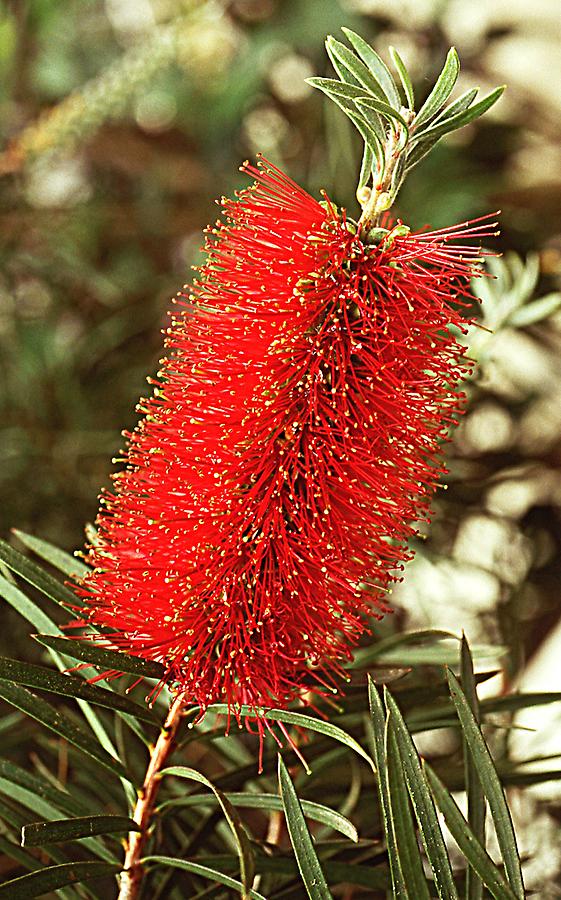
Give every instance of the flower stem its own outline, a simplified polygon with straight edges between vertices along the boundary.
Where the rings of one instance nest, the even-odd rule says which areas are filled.
[[[139,830],[130,832],[124,864],[124,870],[121,874],[119,900],[136,900],[139,895],[144,873],[140,862],[148,836],[160,783],[160,775],[175,745],[176,736],[186,702],[184,693],[179,693],[173,701],[161,731],[152,752],[143,785],[139,792],[133,816],[134,820],[139,825]]]

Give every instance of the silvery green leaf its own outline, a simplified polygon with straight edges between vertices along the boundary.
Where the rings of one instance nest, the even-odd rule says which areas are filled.
[[[415,102],[414,91],[413,86],[406,67],[401,57],[396,49],[392,46],[389,46],[389,53],[400,78],[407,104],[410,110],[414,110]]]
[[[417,132],[420,125],[429,121],[432,117],[438,113],[450,95],[454,87],[458,77],[460,66],[458,55],[453,46],[448,53],[445,64],[437,81],[428,97],[416,116],[414,122],[415,131]]]
[[[343,32],[365,63],[382,90],[388,103],[396,108],[400,108],[401,102],[396,84],[390,71],[377,52],[360,36],[348,28],[342,28]]]

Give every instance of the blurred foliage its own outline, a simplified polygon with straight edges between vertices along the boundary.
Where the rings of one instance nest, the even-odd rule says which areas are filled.
[[[490,311],[505,310],[516,294],[523,305],[559,290],[561,279],[561,152],[558,84],[554,76],[560,27],[557,3],[538,0],[530,7],[519,0],[395,0],[243,0],[200,2],[167,0],[9,0],[0,7],[0,345],[1,534],[16,526],[71,550],[82,543],[84,522],[95,518],[98,492],[122,443],[118,433],[136,422],[135,405],[157,363],[170,296],[189,278],[189,266],[197,261],[202,228],[217,215],[214,199],[243,185],[238,162],[261,150],[313,193],[322,187],[353,213],[361,147],[342,113],[306,86],[306,76],[330,75],[322,40],[345,25],[366,36],[385,57],[389,43],[396,46],[414,75],[416,93],[422,100],[453,42],[463,63],[458,92],[479,84],[484,94],[497,83],[509,84],[503,100],[483,119],[443,142],[413,172],[400,193],[398,213],[414,226],[444,226],[500,207],[502,234],[493,249],[513,252],[480,289]],[[504,643],[510,649],[501,683],[525,678],[555,636],[561,653],[558,592],[561,552],[561,317],[551,308],[541,322],[503,317],[487,324],[501,330],[486,343],[478,333],[474,346],[483,368],[469,389],[471,403],[451,446],[448,491],[438,493],[433,527],[394,597],[396,614],[377,628],[382,638],[407,627],[464,627],[473,641]],[[555,808],[523,800],[517,810],[524,852],[534,857],[537,890],[561,868],[547,835]],[[506,758],[518,732],[508,729],[498,737]],[[538,855],[543,842],[549,861]]]

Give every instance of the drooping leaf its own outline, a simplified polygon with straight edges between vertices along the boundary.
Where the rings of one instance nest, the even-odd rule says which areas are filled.
[[[326,736],[343,744],[363,758],[372,769],[373,763],[370,757],[352,736],[339,727],[321,719],[288,710],[272,709],[264,709],[259,712],[270,722],[280,722],[311,730]],[[208,707],[208,711],[227,715],[229,711],[227,704],[213,704]],[[241,706],[239,710],[240,717],[254,718],[257,711],[248,706]]]
[[[132,830],[140,830],[137,824],[132,818],[115,815],[99,815],[37,822],[26,825],[22,828],[22,846],[42,846],[55,843],[60,843],[100,835],[128,832]]]
[[[0,885],[0,898],[7,900],[26,900],[46,894],[68,885],[78,884],[88,880],[117,874],[120,870],[120,866],[105,862],[89,861],[87,862],[75,862],[45,867],[23,876],[11,880]]]
[[[173,766],[162,770],[161,777],[174,775],[178,777],[194,781],[210,789],[221,807],[235,840],[240,864],[240,873],[244,891],[248,893],[253,881],[255,871],[254,854],[245,829],[237,811],[226,795],[201,773],[194,769],[182,766]]]
[[[488,801],[504,863],[509,884],[516,896],[524,900],[524,889],[519,855],[511,815],[498,774],[483,735],[462,689],[455,675],[449,670],[447,674],[451,694],[460,722],[467,746],[471,756],[484,793]]]
[[[145,857],[141,861],[143,865],[148,865],[153,864],[165,866],[169,866],[184,870],[216,883],[224,885],[243,895],[244,891],[242,883],[228,876],[221,872],[198,863],[187,860],[164,856],[153,855]],[[247,896],[253,900],[266,900],[263,895],[252,889],[248,892]]]
[[[70,675],[64,675],[52,669],[1,657],[0,658],[0,681],[8,681],[34,688],[87,701],[115,711],[127,713],[151,724],[157,724],[158,720],[154,713],[146,707],[141,706],[125,696],[98,686],[89,684],[81,678]]]
[[[300,802],[281,756],[278,756],[278,771],[280,792],[283,804],[288,831],[301,876],[308,895],[313,900],[332,900],[332,896],[315,850],[304,816]]]
[[[47,541],[25,533],[17,529],[13,529],[13,533],[21,543],[42,559],[49,563],[55,568],[71,578],[85,575],[89,569],[87,565],[80,560],[74,557]]]
[[[6,542],[0,539],[0,558],[10,570],[17,574],[40,591],[44,595],[58,604],[64,607],[66,615],[75,615],[73,608],[79,604],[78,598],[71,590],[48,573],[35,563],[13,548]]]
[[[64,655],[90,664],[108,671],[128,673],[151,678],[163,679],[166,669],[159,663],[101,647],[97,644],[90,641],[79,640],[42,634],[32,635],[39,643],[51,648]]]
[[[358,842],[358,834],[355,827],[350,820],[339,812],[321,804],[305,800],[300,800],[305,817],[322,824],[344,835],[354,842]],[[277,795],[265,793],[229,792],[224,795],[235,808],[243,808],[260,809],[266,811],[283,811],[282,799]],[[205,805],[217,802],[213,795],[203,794],[193,794],[187,796],[166,801],[159,806],[160,813],[178,807]]]
[[[97,760],[104,768],[121,777],[130,781],[130,777],[121,763],[104,750],[85,732],[74,723],[71,719],[39,697],[20,685],[0,681],[0,697],[68,741],[82,751]]]
[[[0,596],[5,600],[24,618],[35,628],[47,634],[55,635],[60,633],[60,628],[31,600],[15,585],[0,575]]]

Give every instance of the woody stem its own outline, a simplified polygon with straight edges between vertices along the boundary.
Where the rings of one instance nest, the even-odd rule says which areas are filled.
[[[185,694],[179,692],[172,703],[161,731],[152,752],[143,785],[138,794],[138,798],[132,818],[137,823],[139,830],[129,832],[127,850],[124,862],[124,869],[121,875],[118,900],[138,900],[144,874],[140,861],[142,857],[148,836],[160,784],[160,775],[175,745],[175,741],[185,705]]]

